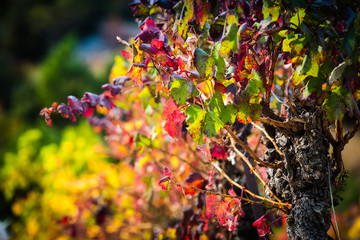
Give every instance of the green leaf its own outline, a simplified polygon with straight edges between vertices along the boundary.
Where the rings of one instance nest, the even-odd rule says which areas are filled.
[[[186,10],[184,16],[184,17],[180,23],[179,30],[179,34],[185,39],[187,39],[186,35],[188,31],[187,31],[189,24],[189,23],[192,19],[194,15],[194,8],[193,1],[191,0],[184,0],[185,6],[186,6]]]
[[[235,122],[236,114],[236,110],[233,104],[225,106],[222,98],[221,93],[217,92],[215,93],[214,93],[211,100],[210,101],[209,106],[211,111],[215,113],[217,117],[219,117],[222,122],[226,124],[232,124]]]
[[[333,83],[337,82],[337,80],[341,78],[342,74],[345,69],[347,65],[349,65],[350,64],[346,62],[342,62],[342,63],[338,65],[338,66],[334,68],[330,75],[329,80],[330,85],[335,84]]]
[[[197,89],[191,80],[188,80],[176,74],[174,74],[171,79],[170,84],[170,90],[171,94],[176,102],[180,105],[183,105],[190,96],[197,96],[199,93]]]
[[[262,108],[260,104],[250,104],[245,102],[241,102],[238,106],[237,118],[240,122],[247,123],[253,121],[254,121],[260,117],[260,113]]]
[[[219,56],[219,52],[221,47],[221,42],[216,42],[213,47],[211,57],[213,59],[216,66],[216,74],[215,76],[217,80],[221,81],[224,79],[225,69],[225,63],[224,58]]]
[[[207,72],[207,68],[209,56],[205,51],[200,48],[198,48],[195,50],[194,57],[194,63],[196,68],[199,73],[201,78],[203,78],[208,74]]]
[[[299,74],[299,72],[300,71],[296,70],[293,75],[293,76],[292,80],[295,86],[296,86],[302,82],[307,76],[308,75],[303,75]]]
[[[343,117],[345,112],[346,112],[347,108],[351,111],[352,111],[354,107],[351,100],[351,94],[349,90],[348,89],[341,86],[339,86],[334,89],[333,89],[331,93],[325,100],[322,106],[325,112],[328,119],[333,122],[337,120],[342,120]]]
[[[146,147],[150,147],[150,148],[152,147],[152,143],[151,139],[150,139],[146,136],[142,134],[138,133],[135,138],[136,148],[144,150],[143,149]]]
[[[316,77],[318,76],[320,59],[320,54],[318,53],[312,53],[306,55],[301,66],[301,69],[300,74],[302,75],[306,75]]]
[[[202,108],[196,105],[191,104],[186,110],[186,114],[187,120],[185,121],[189,124],[188,131],[189,133],[192,137],[195,143],[200,144],[203,142],[203,133],[202,124],[204,120],[205,116],[205,113]]]
[[[228,28],[227,34],[224,40],[222,41],[221,46],[219,53],[219,55],[223,57],[227,57],[230,51],[233,50],[237,50],[237,34],[238,28],[236,24],[237,23],[232,23]]]
[[[217,133],[224,125],[224,124],[220,119],[215,113],[210,111],[205,114],[205,118],[203,126],[203,132],[209,137],[214,137]]]
[[[246,88],[245,89],[240,95],[241,95],[243,99],[247,99],[250,100],[253,98],[257,98],[261,93],[265,92],[262,82],[259,75],[255,72],[251,72],[251,77]]]
[[[324,78],[318,77],[309,77],[309,81],[307,83],[305,87],[305,89],[303,93],[303,98],[305,99],[309,97],[312,93],[316,93],[316,94],[318,97],[321,93],[322,89],[322,85],[324,82]]]

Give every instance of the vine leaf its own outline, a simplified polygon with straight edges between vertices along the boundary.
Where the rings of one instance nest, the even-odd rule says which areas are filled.
[[[341,78],[342,74],[345,69],[347,65],[350,65],[346,62],[344,62],[338,65],[338,66],[334,68],[330,75],[329,80],[329,84],[331,85],[338,81],[337,80]]]
[[[196,172],[189,174],[185,181],[185,184],[188,186],[193,186],[200,189],[203,189],[203,186],[207,185],[207,181],[203,178],[201,174],[197,172]],[[184,191],[186,195],[190,195],[192,196],[196,194],[197,192],[197,190],[192,188],[185,188]]]
[[[238,28],[236,23],[232,23],[228,28],[227,34],[221,44],[221,47],[219,51],[219,55],[222,57],[227,57],[231,50],[236,50],[237,48],[237,34]]]
[[[206,201],[206,216],[209,218],[216,216],[219,222],[222,226],[226,226],[229,231],[233,231],[236,226],[238,217],[240,216],[243,217],[244,213],[242,209],[241,208],[241,202],[238,198],[234,198],[230,200],[224,199],[221,201],[216,195],[212,194],[211,194],[207,196]]]
[[[260,117],[261,106],[260,104],[261,98],[260,96],[265,90],[263,86],[259,76],[256,72],[252,72],[251,77],[247,86],[244,91],[243,90],[240,94],[240,101],[237,105],[237,119],[241,122],[247,123]]]
[[[203,142],[203,137],[202,124],[204,120],[205,116],[205,113],[202,108],[196,105],[191,104],[186,110],[186,115],[188,126],[189,124],[188,131],[189,133],[192,137],[195,143],[200,144]]]
[[[194,54],[194,64],[196,68],[199,73],[201,78],[203,78],[207,76],[211,73],[211,66],[208,67],[209,63],[210,65],[212,64],[208,62],[209,58],[209,56],[205,51],[200,48],[196,48]]]
[[[168,119],[164,126],[165,131],[172,137],[176,137],[179,138],[181,137],[181,133],[182,125],[185,119],[185,113],[181,111],[180,111],[178,107],[174,101],[170,99],[166,104],[163,109],[163,110],[162,114],[164,118]]]
[[[224,79],[225,69],[225,63],[224,58],[219,55],[219,53],[221,46],[221,42],[216,42],[213,47],[212,50],[211,58],[212,58],[214,62],[216,67],[216,71],[215,78],[220,81],[221,81]]]
[[[271,235],[272,235],[272,230],[270,226],[268,225],[267,220],[268,213],[266,213],[253,223],[252,225],[257,228],[259,236],[262,237],[266,235],[267,233]]]
[[[132,66],[128,73],[126,74],[127,78],[128,76],[131,80],[136,81],[134,82],[140,86],[144,85],[143,84],[142,75],[142,68],[134,66]]]
[[[216,136],[217,132],[224,126],[224,124],[221,120],[215,113],[210,111],[205,114],[205,117],[203,125],[203,131],[208,137],[212,137]]]
[[[334,89],[333,89],[331,93],[325,100],[322,106],[326,113],[327,118],[331,121],[342,120],[344,114],[347,110],[347,109],[352,112],[352,111],[354,107],[352,102],[351,99],[350,91],[348,89],[341,86],[339,86]]]
[[[211,149],[211,157],[214,158],[220,159],[223,160],[227,159],[228,155],[229,155],[227,149],[217,144]]]
[[[134,37],[135,41],[138,37],[142,42],[149,43],[150,43],[152,39],[157,38],[160,31],[160,30],[156,25],[154,21],[150,18],[148,18],[143,25],[140,26],[140,28],[141,32]]]
[[[170,182],[170,178],[168,176],[164,176],[166,177],[161,178],[158,183],[158,184],[162,189],[163,190],[169,191],[171,187]]]
[[[234,106],[235,105],[230,104],[225,106],[223,101],[221,93],[217,92],[213,94],[212,99],[211,99],[209,104],[210,110],[214,112],[215,113],[217,117],[219,117],[222,122],[226,124],[232,124],[235,122],[236,114],[236,110]]]
[[[199,92],[193,82],[186,79],[180,76],[181,75],[174,74],[171,79],[170,84],[170,91],[175,101],[181,105],[183,105],[187,99],[191,96],[196,97],[199,93]]]

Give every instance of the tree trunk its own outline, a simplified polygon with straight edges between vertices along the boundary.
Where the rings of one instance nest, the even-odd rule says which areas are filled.
[[[329,145],[322,127],[322,112],[320,108],[310,107],[296,109],[300,114],[299,118],[306,121],[306,123],[301,131],[295,132],[288,129],[277,129],[267,124],[263,124],[270,136],[274,138],[277,145],[280,150],[284,155],[283,159],[286,163],[284,167],[280,169],[268,169],[269,187],[280,199],[293,205],[287,220],[287,229],[288,239],[293,240],[307,240],[328,239],[327,232],[331,224],[331,216],[329,210],[329,192],[328,169],[329,158],[328,153],[329,149]],[[271,162],[282,159],[270,141],[263,137],[263,142],[268,148],[265,154],[265,160]],[[290,111],[288,115],[289,121],[293,117]]]

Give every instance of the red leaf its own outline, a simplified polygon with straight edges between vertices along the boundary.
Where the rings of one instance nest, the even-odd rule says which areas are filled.
[[[233,189],[233,188],[229,190],[228,191],[229,195],[233,196],[237,196]]]
[[[226,149],[223,147],[219,145],[215,145],[212,149],[211,154],[211,156],[216,158],[219,159],[223,159],[223,160],[227,158],[228,156],[228,154],[227,149]]]
[[[150,43],[152,39],[156,38],[157,37],[159,32],[160,32],[160,29],[159,29],[151,18],[150,18],[146,20],[146,21],[140,28],[141,32],[134,37],[135,41],[138,38],[140,38],[142,42]]]
[[[162,41],[156,40],[158,39],[154,39],[151,41],[151,45],[155,47],[160,50],[161,49],[164,47],[164,42]]]
[[[171,170],[167,167],[165,166],[163,170],[163,174],[169,178],[171,178],[172,174],[173,174]]]
[[[271,228],[268,224],[267,221],[267,217],[268,213],[266,213],[253,223],[252,226],[256,227],[258,231],[259,236],[262,237],[266,235],[268,232],[271,236],[272,232]]]
[[[224,94],[227,93],[227,89],[223,84],[216,82],[215,83],[214,88],[216,92],[219,92]]]
[[[173,112],[179,109],[176,103],[171,99],[169,100],[168,100],[163,109],[163,112],[162,113],[163,117],[167,119],[171,116]]]
[[[158,183],[158,184],[162,189],[163,190],[169,191],[170,189],[170,180],[168,176],[164,176],[166,177],[161,178]]]
[[[121,54],[122,56],[127,59],[130,60],[132,57],[130,53],[123,50],[122,49]]]
[[[177,109],[179,109],[176,104],[173,100],[169,100],[164,107],[163,112],[163,117],[169,120],[164,124],[164,127],[165,131],[172,137],[181,137],[181,134],[182,124],[185,119],[185,113],[179,110]]]
[[[221,202],[216,195],[211,194],[206,197],[206,216],[209,218],[211,218],[215,216],[216,211],[219,206]]]
[[[203,185],[205,180],[201,175],[200,173],[196,172],[195,173],[191,173],[186,179],[185,182],[187,186],[193,186],[201,189]],[[186,195],[191,195],[191,196],[195,195],[197,191],[195,189],[189,188],[185,188],[184,191]]]

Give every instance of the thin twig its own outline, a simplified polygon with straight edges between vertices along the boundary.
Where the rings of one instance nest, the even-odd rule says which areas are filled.
[[[281,167],[285,164],[284,162],[276,163],[278,164],[273,164],[265,162],[258,157],[251,149],[251,148],[238,138],[232,131],[228,126],[224,126],[224,127],[230,135],[235,141],[238,144],[253,157],[254,160],[263,165],[270,168],[276,169]]]
[[[295,108],[291,103],[288,98],[287,102],[290,107],[292,111],[296,116],[297,117],[299,118],[299,114],[297,112]]]
[[[268,87],[266,91],[266,102],[269,103],[270,97],[271,86],[272,86],[274,79],[274,72],[277,61],[279,54],[280,49],[282,45],[282,44],[283,39],[278,45],[276,48],[271,60],[271,63],[269,71],[269,78],[267,83]]]
[[[282,104],[284,104],[285,106],[289,106],[287,104],[280,100],[280,99],[272,90],[271,92],[272,96],[279,102]]]
[[[236,198],[241,200],[246,201],[253,204],[267,204],[271,206],[272,206],[272,204],[266,203],[263,201],[254,201],[248,198],[245,198],[240,196],[236,196],[225,194],[220,193],[212,191],[206,190],[201,189],[195,186],[189,186],[183,185],[179,183],[175,183],[175,186],[183,188],[190,188],[198,191],[205,194],[209,195],[213,194],[214,195],[220,196],[224,198]]]
[[[254,168],[247,157],[235,147],[234,139],[230,139],[232,143],[232,147],[233,149],[241,158],[248,166],[250,170],[259,180],[265,188],[267,188],[271,196],[275,198],[278,202],[282,203],[282,201],[273,193],[269,187],[261,177],[259,172],[258,172],[256,168]]]
[[[353,128],[346,133],[344,137],[343,143],[344,147],[349,141],[353,136],[354,138],[355,133],[359,130],[360,126],[360,122],[358,119],[357,121]]]
[[[132,45],[126,41],[121,38],[122,37],[117,36],[116,38],[118,41],[119,42],[127,46],[132,48]]]
[[[236,182],[231,179],[215,162],[211,161],[211,164],[219,171],[221,175],[225,178],[233,185],[239,188],[239,189],[243,189],[244,188],[244,191],[253,197],[270,203],[274,205],[278,205],[282,209],[291,207],[291,204],[287,203],[277,202],[272,200],[255,194],[248,190]]]
[[[263,132],[266,137],[271,141],[274,146],[276,150],[280,155],[280,156],[284,156],[282,152],[281,152],[273,138],[270,137],[266,130],[262,128],[253,122],[252,121],[252,125],[259,129],[262,133]]]

